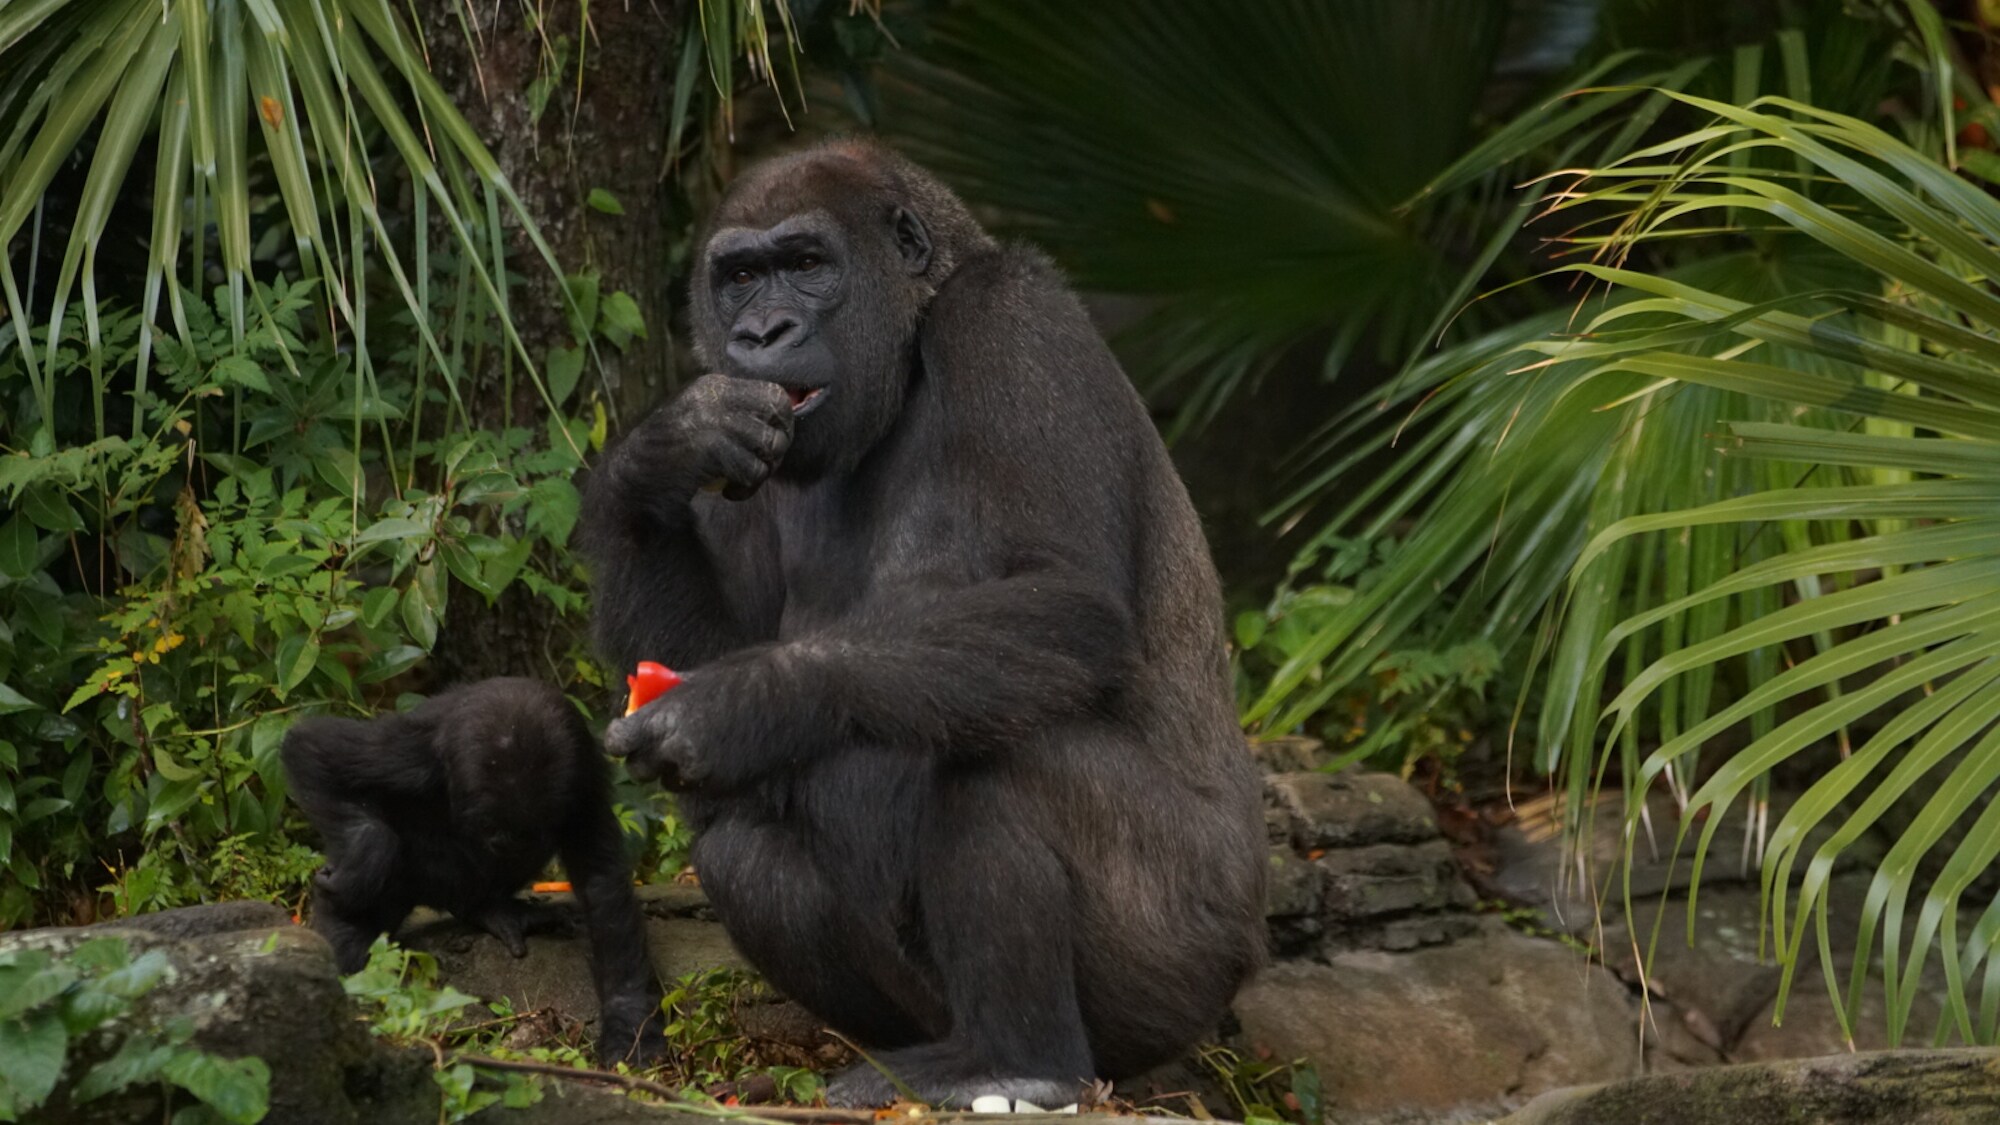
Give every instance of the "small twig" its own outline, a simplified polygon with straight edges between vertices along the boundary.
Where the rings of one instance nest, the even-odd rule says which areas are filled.
[[[497,1059],[485,1056],[458,1054],[452,1060],[481,1068],[536,1074],[563,1079],[606,1083],[651,1094],[687,1111],[746,1120],[762,1119],[776,1122],[815,1123],[822,1125],[873,1125],[876,1119],[873,1111],[814,1107],[721,1107],[694,1102],[670,1087],[647,1079],[606,1071],[534,1062]]]
[[[679,1110],[734,1121],[780,1125],[875,1125],[886,1116],[873,1110],[799,1106],[720,1106],[693,1101],[661,1083],[615,1072],[537,1062],[506,1060],[471,1054],[455,1054],[449,1062],[468,1064],[478,1068],[534,1074],[562,1079],[605,1083],[654,1095]],[[1037,1113],[987,1114],[962,1111],[940,1111],[911,1106],[906,1113],[900,1111],[887,1117],[914,1125],[929,1125],[989,1123],[999,1125],[1076,1125],[1077,1114],[1045,1111]],[[1232,1125],[1222,1119],[1215,1119],[1216,1125]]]

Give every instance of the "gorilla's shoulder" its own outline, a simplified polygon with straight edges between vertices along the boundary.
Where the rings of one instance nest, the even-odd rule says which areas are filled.
[[[1080,301],[1055,263],[1037,248],[1007,244],[966,258],[939,290],[924,318],[920,348],[925,368],[954,387],[957,400],[975,406],[973,417],[988,418],[1035,404],[1065,402],[1098,418],[1113,410],[1144,418],[1135,393]]]
[[[1054,261],[1040,249],[1027,243],[1003,243],[969,255],[958,264],[939,292],[940,299],[949,291],[978,290],[990,291],[996,287],[1016,286],[1041,291],[1069,292],[1069,286],[1066,278]]]
[[[1060,268],[1040,249],[1020,244],[1005,244],[972,255],[961,261],[935,295],[926,318],[934,343],[941,335],[952,343],[988,347],[1005,340],[1019,341],[1025,333],[1037,338],[1070,330],[1091,331],[1087,315]]]

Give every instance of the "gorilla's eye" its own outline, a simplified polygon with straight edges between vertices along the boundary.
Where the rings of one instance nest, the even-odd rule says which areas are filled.
[[[806,255],[799,258],[796,262],[794,268],[799,272],[809,273],[817,269],[822,263],[822,259],[814,255]]]
[[[728,280],[734,285],[745,285],[754,280],[755,274],[747,268],[737,268],[728,274]]]

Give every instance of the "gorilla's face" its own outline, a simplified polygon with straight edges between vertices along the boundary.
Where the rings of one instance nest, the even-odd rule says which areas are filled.
[[[725,326],[725,363],[729,374],[779,383],[790,393],[795,417],[806,418],[826,403],[839,371],[831,341],[848,294],[849,252],[842,234],[816,214],[791,217],[763,231],[736,227],[718,232],[709,245],[709,273],[719,321]]]
[[[900,408],[921,295],[910,283],[929,259],[929,241],[916,217],[898,207],[878,224],[842,222],[824,208],[788,214],[765,226],[749,221],[718,228],[707,244],[703,276],[720,333],[718,361],[725,374],[777,383],[789,393],[795,417],[793,442],[778,470],[782,475],[808,477],[852,464],[888,430]]]

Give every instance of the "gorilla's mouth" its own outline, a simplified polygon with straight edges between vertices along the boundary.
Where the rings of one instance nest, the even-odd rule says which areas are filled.
[[[794,415],[802,415],[814,407],[822,398],[826,387],[803,388],[785,387],[790,398]]]

